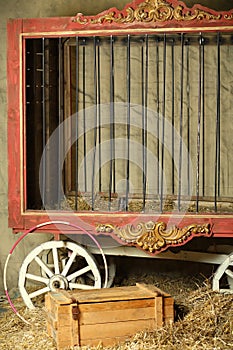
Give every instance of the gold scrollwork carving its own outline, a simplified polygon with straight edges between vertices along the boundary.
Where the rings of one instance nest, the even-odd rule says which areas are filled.
[[[136,227],[129,224],[123,227],[119,227],[115,225],[109,224],[99,224],[96,228],[97,233],[110,233],[114,234],[124,242],[137,245],[143,249],[152,253],[164,249],[169,246],[174,246],[183,244],[190,236],[201,235],[210,235],[210,224],[204,224],[201,225],[197,224],[192,224],[183,228],[179,228],[175,226],[167,231],[167,227],[166,223],[162,222],[156,222],[150,221],[146,223],[139,223]]]
[[[227,14],[223,17],[228,20],[232,20],[233,18],[233,13],[229,14]]]
[[[116,23],[121,23],[121,24],[137,22],[165,22],[171,20],[183,21],[202,20],[204,19],[209,20],[218,20],[222,17],[221,13],[217,15],[215,15],[205,10],[200,8],[196,8],[195,10],[186,10],[184,6],[180,5],[175,7],[167,1],[163,0],[147,0],[139,4],[135,9],[129,6],[126,10],[126,16],[122,13],[116,13],[116,11],[111,11],[103,15],[101,15],[97,18],[90,18],[86,17],[81,14],[77,14],[76,18],[72,20],[80,24],[84,24],[91,23],[89,24]],[[226,19],[231,19],[229,18],[225,16]]]

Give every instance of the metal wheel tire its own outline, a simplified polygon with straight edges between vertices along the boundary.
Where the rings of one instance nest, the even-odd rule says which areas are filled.
[[[112,257],[111,256],[108,260],[108,282],[106,287],[109,288],[112,286],[116,275],[116,266],[115,259]]]
[[[97,289],[101,288],[101,277],[99,269],[93,256],[85,249],[81,246],[75,243],[67,241],[48,241],[38,246],[29,253],[24,260],[20,269],[18,286],[22,297],[27,307],[31,309],[35,307],[32,299],[43,296],[46,292],[58,290],[58,288],[65,289]],[[50,252],[52,262],[46,263],[43,258],[44,254]]]
[[[215,273],[213,279],[213,290],[223,293],[233,293],[233,254],[232,252],[218,268]],[[221,286],[221,280],[225,277],[226,277],[228,284],[228,288],[223,289],[219,286]]]

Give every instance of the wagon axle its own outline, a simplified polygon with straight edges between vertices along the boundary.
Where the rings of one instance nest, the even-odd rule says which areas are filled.
[[[63,289],[67,290],[69,287],[68,279],[61,275],[55,275],[53,276],[52,276],[49,282],[49,287],[51,291],[56,291],[56,289]]]

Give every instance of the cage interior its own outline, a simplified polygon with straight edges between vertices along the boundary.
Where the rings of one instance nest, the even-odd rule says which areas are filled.
[[[233,149],[231,120],[233,84],[233,34],[206,33],[192,34],[176,34],[112,36],[106,37],[26,38],[25,51],[26,62],[25,73],[26,166],[26,209],[42,209],[87,211],[169,212],[174,211],[207,212],[231,212],[233,208],[233,167],[231,156]]]

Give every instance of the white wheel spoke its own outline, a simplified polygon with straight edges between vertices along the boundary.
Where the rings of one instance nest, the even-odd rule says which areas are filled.
[[[55,274],[59,274],[60,273],[59,262],[58,251],[56,247],[53,247],[52,250],[54,264],[54,268]]]
[[[90,280],[95,281],[94,275],[91,273],[89,273],[86,275]]]
[[[31,299],[38,296],[46,293],[50,291],[50,288],[49,287],[45,287],[43,288],[31,293],[28,295],[30,299]]]
[[[89,265],[77,271],[68,276],[67,275],[67,280],[70,281],[74,278],[76,278],[82,275],[91,270],[91,268]]]
[[[71,266],[74,261],[74,258],[75,260],[77,254],[75,253],[77,252],[73,251],[66,264],[61,274],[61,275],[66,276]]]
[[[49,279],[41,276],[35,275],[28,273],[26,274],[26,278],[32,280],[36,281],[41,282],[47,285],[49,283]]]
[[[218,291],[222,293],[233,293],[233,273],[231,269],[232,264],[233,260],[233,253],[231,253],[223,262],[218,268],[215,273],[213,278],[213,282],[212,287],[213,285],[213,290]],[[229,289],[222,289],[221,286],[221,280],[223,279],[224,275],[228,278],[227,279]]]
[[[80,289],[85,290],[96,289],[96,287],[94,286],[82,284],[76,283],[70,283],[69,285],[71,289]]]
[[[49,277],[52,277],[54,274],[42,260],[37,256],[36,255],[35,260],[38,264],[44,271]]]
[[[233,273],[230,269],[226,269],[225,271],[226,275],[233,279]]]

